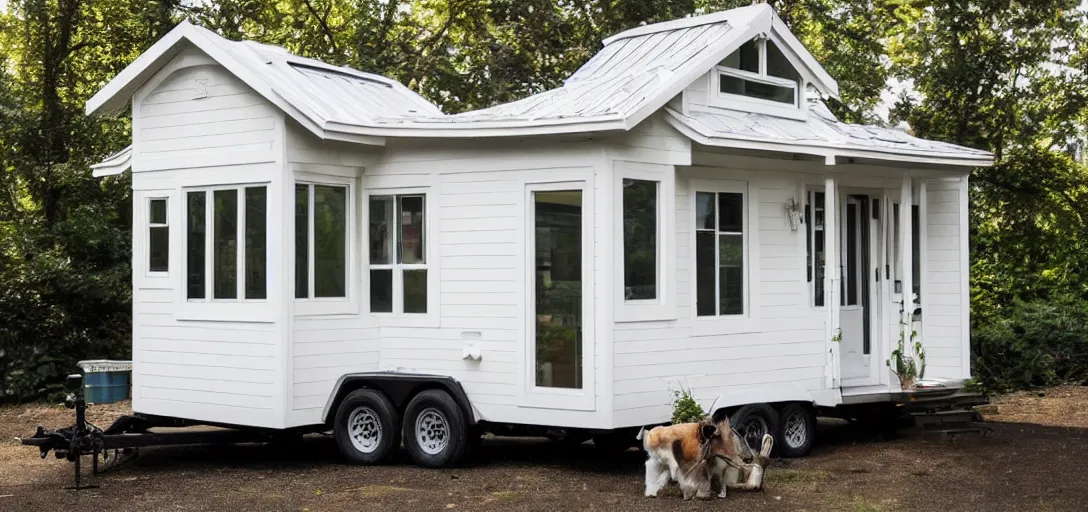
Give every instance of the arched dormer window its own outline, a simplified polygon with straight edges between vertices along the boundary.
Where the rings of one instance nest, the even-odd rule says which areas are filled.
[[[712,75],[712,105],[722,107],[788,117],[804,117],[804,92],[801,76],[775,42],[764,35],[747,42],[719,63]]]

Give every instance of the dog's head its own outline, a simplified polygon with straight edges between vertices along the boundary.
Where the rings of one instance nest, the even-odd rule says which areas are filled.
[[[736,457],[736,436],[730,425],[728,415],[723,411],[719,411],[703,420],[700,424],[699,433],[700,443],[709,443],[709,452],[706,456],[720,456],[730,458]]]

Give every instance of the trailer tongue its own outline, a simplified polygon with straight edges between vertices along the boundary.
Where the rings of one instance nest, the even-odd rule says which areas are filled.
[[[81,478],[81,460],[83,456],[92,456],[93,475],[99,473],[99,456],[109,461],[111,457],[117,458],[133,453],[136,448],[154,446],[251,443],[272,441],[288,432],[259,429],[245,429],[215,428],[211,430],[187,430],[167,432],[151,432],[152,428],[181,428],[197,426],[202,424],[180,419],[141,415],[123,415],[104,430],[88,421],[86,417],[87,402],[78,390],[67,396],[64,407],[75,410],[75,422],[72,426],[55,430],[48,430],[39,425],[32,437],[20,439],[23,445],[38,447],[43,460],[51,450],[59,460],[63,458],[74,464],[74,486],[69,489],[94,488],[98,485],[83,485]],[[81,390],[81,375],[75,374],[68,377],[68,384]]]

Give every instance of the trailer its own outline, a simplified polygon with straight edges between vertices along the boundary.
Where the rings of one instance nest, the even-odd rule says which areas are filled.
[[[707,412],[728,411],[737,429],[755,440],[772,433],[781,456],[803,456],[813,447],[815,416],[887,413],[925,394],[954,394],[970,376],[967,195],[970,170],[993,163],[989,152],[914,137],[901,129],[843,123],[824,102],[839,95],[837,84],[766,4],[638,27],[606,39],[601,50],[559,87],[521,100],[451,116],[394,79],[303,58],[268,44],[229,40],[184,21],[109,82],[86,105],[87,114],[132,113],[132,145],[93,167],[96,177],[131,172],[133,195],[133,274],[132,407],[138,417],[241,427],[255,431],[332,430],[346,460],[369,465],[384,462],[402,444],[420,466],[439,467],[458,462],[482,432],[537,432],[624,448],[640,427],[669,422],[674,391],[689,390]],[[925,379],[902,381],[887,364],[905,338],[907,354],[925,348]]]

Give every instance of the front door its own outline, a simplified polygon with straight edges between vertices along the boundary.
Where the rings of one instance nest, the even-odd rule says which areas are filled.
[[[879,271],[883,245],[880,203],[883,194],[853,193],[847,192],[840,210],[841,287],[840,292],[841,363],[842,381],[843,386],[858,386],[878,384],[880,361],[875,358],[881,333],[879,326],[881,297]]]

